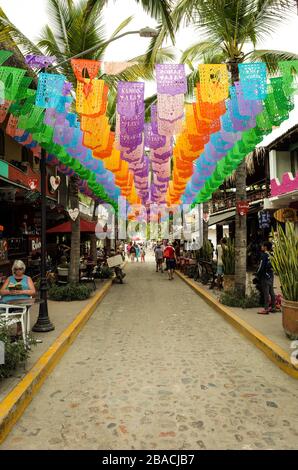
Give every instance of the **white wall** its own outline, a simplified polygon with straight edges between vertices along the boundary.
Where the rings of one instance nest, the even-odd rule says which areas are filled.
[[[280,182],[282,181],[282,177],[284,173],[292,171],[291,170],[291,159],[290,152],[288,151],[278,151],[272,150],[269,154],[270,179],[279,178]]]

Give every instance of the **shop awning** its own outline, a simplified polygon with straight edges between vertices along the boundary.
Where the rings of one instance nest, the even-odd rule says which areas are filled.
[[[210,226],[222,222],[235,216],[236,212],[235,208],[221,213],[214,214],[210,216],[208,225]]]
[[[53,233],[71,233],[72,229],[71,228],[71,221],[67,221],[59,225],[47,230],[48,235],[49,234]],[[80,232],[91,233],[95,233],[96,222],[92,222],[81,219],[80,222]]]

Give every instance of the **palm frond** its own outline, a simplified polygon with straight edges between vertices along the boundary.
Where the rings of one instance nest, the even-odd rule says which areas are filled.
[[[197,3],[192,0],[180,0],[176,5],[173,11],[172,16],[175,29],[176,30],[182,25],[180,24],[187,25],[194,21],[194,13],[196,10],[196,4]]]
[[[164,26],[171,37],[173,44],[175,40],[174,33],[174,28],[172,16],[173,0],[134,0],[143,7],[144,11],[146,12],[155,19],[161,21]]]
[[[202,61],[207,62],[206,59],[207,55],[209,57],[221,55],[223,52],[221,48],[214,44],[210,41],[201,41],[192,45],[184,51],[180,59],[182,63],[192,62],[196,61],[197,62]]]
[[[168,34],[167,28],[162,24],[160,24],[155,28],[158,32],[157,36],[152,38],[146,53],[146,63],[147,65],[152,64],[156,62],[157,53],[160,48],[162,48],[163,43],[166,38]]]
[[[120,24],[115,30],[111,36],[111,38],[114,38],[118,34],[132,21],[133,17],[134,16],[130,16],[127,18],[122,22]]]
[[[68,22],[70,12],[69,11],[69,5],[72,9],[72,2],[67,2],[64,0],[48,0],[48,13],[54,34],[60,44],[62,44],[66,52],[70,53],[70,48],[68,40],[68,33],[67,33],[69,25],[67,24]]]
[[[257,41],[260,41],[269,36],[270,34],[275,32],[282,22],[289,21],[290,15],[293,11],[293,3],[287,0],[258,0],[254,2],[255,4],[255,11],[248,28],[252,28],[255,32]]]
[[[261,61],[265,62],[269,73],[275,73],[278,68],[278,62],[288,60],[298,60],[298,54],[290,53],[292,52],[273,50],[253,50],[245,55],[245,59],[253,62],[256,61]]]
[[[37,43],[38,47],[47,55],[56,57],[58,64],[65,61],[65,52],[61,51],[53,32],[49,26],[45,26],[41,32],[41,37]],[[62,64],[62,65],[55,69],[56,72],[59,72],[66,76],[67,79],[75,86],[75,79],[72,68],[69,61]]]
[[[6,42],[12,46],[18,46],[23,53],[24,54],[33,53],[38,54],[42,54],[41,50],[14,25],[8,18],[4,12],[2,8],[0,8],[0,42]]]

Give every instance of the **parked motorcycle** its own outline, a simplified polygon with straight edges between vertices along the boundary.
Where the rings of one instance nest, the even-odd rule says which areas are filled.
[[[123,255],[119,253],[115,255],[111,253],[111,256],[105,259],[105,266],[106,266],[111,270],[112,270],[115,275],[115,279],[117,279],[121,285],[122,283],[123,285],[123,279],[125,278],[126,274],[123,270],[123,263],[125,259]]]

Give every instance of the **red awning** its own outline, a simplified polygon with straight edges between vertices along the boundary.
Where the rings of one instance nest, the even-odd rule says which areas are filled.
[[[72,229],[71,228],[71,221],[67,221],[57,226],[47,230],[47,234],[54,233],[71,233]],[[96,222],[92,222],[81,219],[80,222],[80,232],[96,233],[95,232]]]

